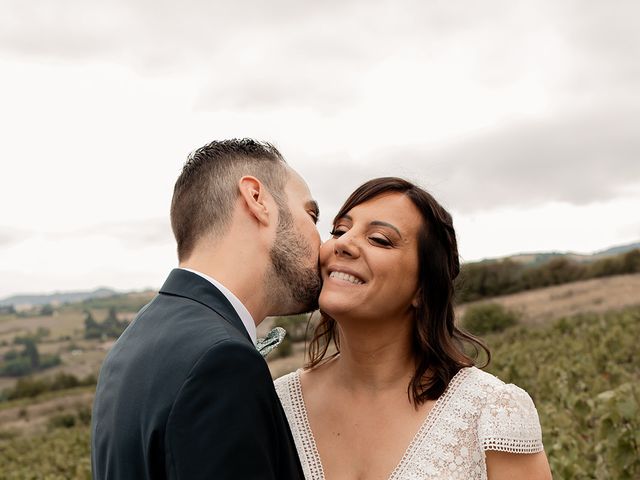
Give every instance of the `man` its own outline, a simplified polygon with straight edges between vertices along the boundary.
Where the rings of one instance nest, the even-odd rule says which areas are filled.
[[[316,227],[318,208],[302,178],[287,165],[277,149],[268,144],[248,139],[212,142],[192,153],[175,185],[171,208],[171,223],[176,238],[180,268],[173,270],[156,297],[144,307],[111,349],[101,369],[94,404],[92,426],[92,462],[94,479],[234,479],[303,479],[303,475],[289,428],[271,380],[267,365],[255,347],[256,326],[268,315],[284,315],[314,310],[320,288],[317,260],[320,240]]]

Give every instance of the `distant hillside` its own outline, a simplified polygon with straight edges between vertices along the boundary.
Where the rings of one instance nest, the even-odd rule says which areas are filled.
[[[590,263],[608,257],[619,255],[636,249],[640,249],[640,242],[636,242],[630,244],[622,245],[613,247],[590,254],[584,254],[572,252],[539,252],[523,253],[505,257],[494,258],[481,261],[484,262],[492,262],[506,259],[528,266],[536,266],[544,264],[551,260],[558,258],[563,258],[580,263]]]
[[[529,290],[594,278],[636,273],[640,273],[640,248],[614,254],[597,253],[589,256],[589,261],[582,260],[570,254],[531,254],[527,256],[520,256],[519,260],[509,257],[497,260],[489,260],[473,263],[466,263],[462,265],[460,274],[456,280],[457,303],[462,303]],[[620,246],[609,251],[624,251]]]
[[[636,243],[625,245],[613,247],[607,249],[599,252],[594,253],[593,256],[601,256],[599,257],[605,256],[616,255],[621,253],[625,253],[632,250],[636,249],[640,249],[640,242],[636,242]]]
[[[19,305],[44,305],[54,303],[70,303],[81,302],[85,300],[97,298],[106,298],[119,294],[115,290],[107,288],[100,288],[92,291],[78,292],[57,293],[45,295],[38,295],[28,294],[11,296],[0,301],[0,306]]]
[[[462,271],[479,273],[482,278],[481,285],[472,286],[473,294],[469,289],[470,284],[477,283],[468,279],[465,281],[467,294],[459,296],[459,301],[463,302],[476,300],[492,296],[511,293],[521,290],[527,290],[587,278],[638,272],[637,268],[618,269],[605,265],[604,271],[598,271],[591,275],[584,276],[576,275],[571,280],[563,279],[554,279],[550,281],[529,283],[517,287],[513,277],[513,272],[509,273],[497,290],[492,288],[486,288],[485,283],[503,275],[492,272],[496,267],[503,270],[507,267],[512,270],[513,265],[526,269],[543,266],[553,260],[573,262],[582,266],[623,255],[634,250],[640,250],[640,242],[616,246],[590,254],[582,254],[571,252],[541,252],[525,253],[502,257],[492,258],[476,262],[464,262]],[[126,296],[130,293],[140,293],[149,297],[157,290],[151,289],[141,292],[118,292],[109,288],[99,288],[94,291],[58,293],[43,295],[28,294],[11,296],[0,300],[0,307],[5,307],[11,305],[29,305],[36,306],[54,303],[74,303],[97,299],[103,299],[116,296]],[[137,305],[138,298],[134,298],[132,302]],[[102,301],[102,306],[107,305]]]

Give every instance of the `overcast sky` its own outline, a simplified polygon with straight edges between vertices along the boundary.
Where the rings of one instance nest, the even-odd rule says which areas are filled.
[[[640,3],[633,1],[380,1],[168,1],[4,0],[0,24],[0,156],[2,163],[0,234],[0,298],[19,292],[52,292],[108,286],[118,289],[158,288],[177,259],[167,214],[173,185],[188,152],[214,139],[249,136],[274,142],[293,166],[306,178],[322,209],[321,236],[327,238],[331,219],[348,194],[364,180],[384,174],[405,176],[424,185],[453,213],[463,261],[523,252],[551,250],[589,252],[640,239],[640,13]]]

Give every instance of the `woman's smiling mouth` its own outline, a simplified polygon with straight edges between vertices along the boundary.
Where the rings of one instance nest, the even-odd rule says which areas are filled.
[[[352,284],[357,285],[361,285],[365,282],[351,274],[339,271],[331,271],[329,275],[330,278],[339,279]]]

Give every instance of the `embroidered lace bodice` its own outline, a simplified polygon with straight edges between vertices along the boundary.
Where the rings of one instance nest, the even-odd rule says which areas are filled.
[[[512,384],[506,384],[494,376],[475,367],[461,369],[454,377],[442,396],[437,400],[388,480],[465,479],[487,479],[484,451],[489,450],[518,453],[535,453],[543,450],[538,414],[530,397],[525,391]],[[275,380],[275,385],[291,428],[306,480],[325,480],[322,464],[308,419],[300,382],[300,370]]]

